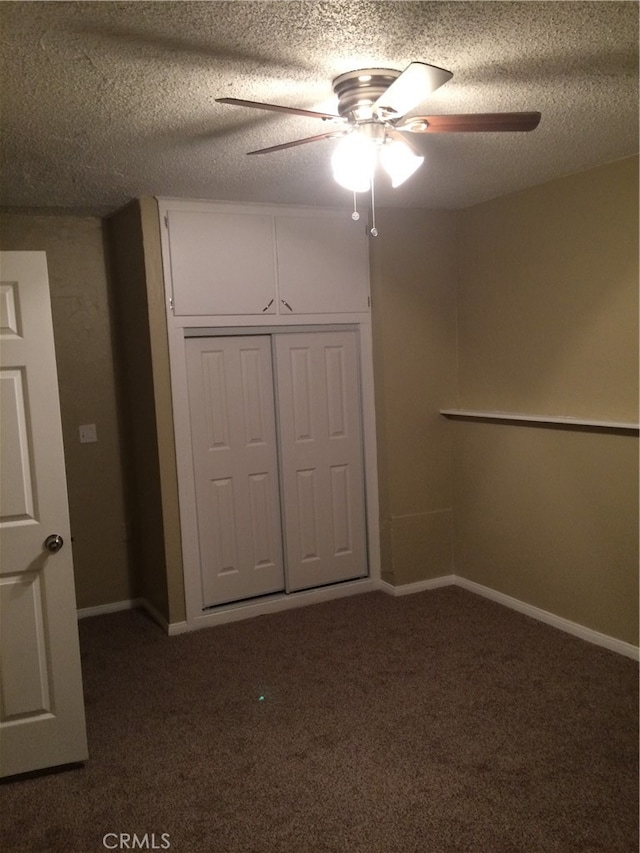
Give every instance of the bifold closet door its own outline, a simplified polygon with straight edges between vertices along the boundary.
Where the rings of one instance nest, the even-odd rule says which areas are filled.
[[[284,578],[272,366],[270,336],[259,336],[186,339],[189,397],[202,581],[203,603],[205,607],[284,590]]]
[[[287,591],[295,591],[365,576],[367,572],[363,461],[357,339],[354,331],[275,335],[278,412],[287,575]]]

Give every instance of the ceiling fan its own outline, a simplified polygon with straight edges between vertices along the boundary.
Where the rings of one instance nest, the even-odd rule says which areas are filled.
[[[452,72],[427,63],[411,62],[402,72],[393,69],[371,68],[350,71],[335,78],[331,85],[339,100],[336,114],[227,97],[215,99],[220,103],[305,116],[332,123],[331,129],[320,134],[248,152],[252,155],[269,153],[328,138],[343,137],[332,156],[333,175],[337,182],[356,193],[373,189],[373,170],[378,156],[394,187],[400,185],[422,164],[424,157],[420,156],[406,138],[406,134],[457,132],[525,132],[534,130],[538,126],[541,116],[539,112],[521,112],[407,116],[409,112],[430,94],[453,77]]]

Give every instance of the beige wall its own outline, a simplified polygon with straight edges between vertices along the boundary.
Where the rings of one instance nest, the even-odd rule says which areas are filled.
[[[81,608],[130,599],[135,591],[128,550],[128,529],[125,513],[118,403],[113,362],[112,325],[101,219],[86,217],[4,214],[0,216],[0,248],[6,250],[43,251],[47,254],[59,383],[73,547],[77,604]],[[95,422],[97,429],[98,443],[80,444],[78,426]]]
[[[107,225],[118,334],[118,358],[126,407],[124,430],[127,464],[128,505],[131,520],[133,550],[138,574],[139,595],[149,602],[163,618],[172,623],[185,621],[185,611],[171,399],[164,292],[161,262],[157,205],[153,199],[142,199],[131,204],[110,218]]]
[[[169,351],[163,266],[161,252],[160,224],[157,200],[148,197],[139,200],[139,204],[146,274],[150,346],[151,344],[158,446],[158,457],[166,565],[166,579],[168,602],[167,620],[172,624],[186,621],[186,610],[178,493],[178,486],[170,371]]]
[[[458,322],[459,326],[459,380],[460,404],[467,407],[632,421],[637,421],[638,405],[638,158],[633,158],[571,176],[461,211],[461,224]]]
[[[377,212],[379,237],[371,242],[372,308],[380,491],[383,579],[397,585],[452,573],[452,544],[451,438],[449,425],[438,413],[438,409],[455,403],[457,242],[455,213],[388,209]]]
[[[458,285],[459,371],[459,405],[464,408],[557,415],[630,422],[638,421],[638,159],[632,158],[470,208],[460,214],[460,264]],[[460,422],[454,425],[455,573],[634,645],[638,640],[638,435]]]
[[[455,469],[455,558],[456,574],[610,636],[638,645],[638,437],[477,423],[454,425]]]

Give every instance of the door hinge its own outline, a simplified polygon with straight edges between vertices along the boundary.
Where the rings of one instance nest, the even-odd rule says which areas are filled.
[[[174,301],[173,296],[170,296],[169,300],[169,304],[170,310],[174,311]]]
[[[371,307],[371,298],[369,294],[368,299],[368,307]]]
[[[168,229],[169,225],[168,220],[168,214],[165,213],[164,218],[164,224],[167,229]]]

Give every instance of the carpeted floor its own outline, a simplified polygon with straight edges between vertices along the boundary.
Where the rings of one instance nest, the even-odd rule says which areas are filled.
[[[636,853],[638,849],[638,664],[593,646],[453,586],[399,599],[373,593],[168,638],[139,611],[85,619],[80,624],[90,757],[85,767],[0,785],[0,848],[8,853],[27,851],[88,853],[127,848],[118,837],[123,832],[128,849],[169,849],[178,853],[516,853]]]

